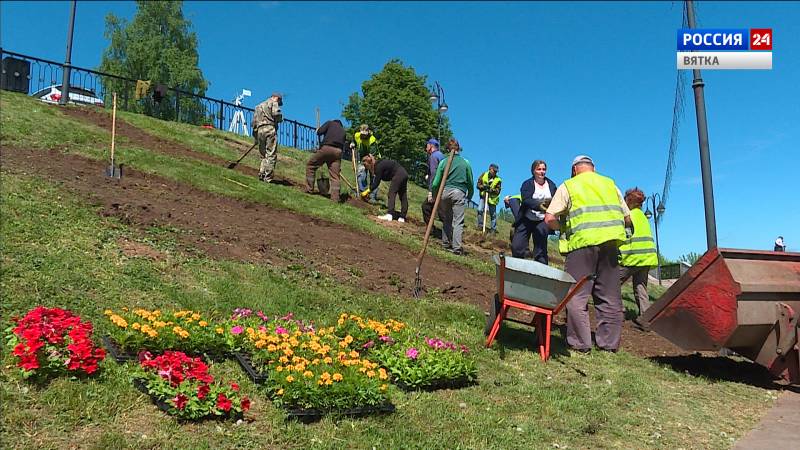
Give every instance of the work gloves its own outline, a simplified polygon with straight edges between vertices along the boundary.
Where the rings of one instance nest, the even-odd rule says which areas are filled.
[[[367,201],[368,198],[370,193],[371,192],[369,188],[360,193],[360,198],[361,196],[362,200]]]
[[[428,203],[432,203],[433,201],[433,197],[432,192],[429,191],[427,194],[427,201]]]

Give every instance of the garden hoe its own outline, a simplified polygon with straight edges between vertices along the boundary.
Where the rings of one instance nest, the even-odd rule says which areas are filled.
[[[415,278],[413,296],[420,299],[422,291],[422,283],[420,270],[430,236],[437,213],[443,191],[451,166],[455,151],[451,150],[443,175],[434,203],[432,212],[426,228],[424,239],[423,246],[417,258],[417,263],[415,271]]]
[[[115,134],[116,112],[116,101],[117,95],[114,91],[113,96],[112,104],[113,102],[112,111],[112,135],[110,155],[110,166],[105,170],[105,175],[112,178],[121,179],[122,175],[122,166],[115,166]]]
[[[232,169],[234,169],[257,145],[256,141],[237,161],[231,162],[227,165],[227,168]]]
[[[483,213],[482,230],[482,234],[486,235],[486,223],[488,211],[488,191],[487,191],[484,196],[484,201],[483,206],[484,210]]]

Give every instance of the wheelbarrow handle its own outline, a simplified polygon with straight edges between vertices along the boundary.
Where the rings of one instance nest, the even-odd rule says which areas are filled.
[[[583,286],[586,282],[593,281],[596,279],[596,274],[589,274],[579,279],[577,283],[570,289],[566,295],[557,306],[553,310],[553,315],[557,315]]]

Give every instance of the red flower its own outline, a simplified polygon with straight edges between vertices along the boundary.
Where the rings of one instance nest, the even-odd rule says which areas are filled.
[[[224,411],[230,411],[231,407],[232,407],[232,403],[224,394],[220,393],[217,398],[216,407],[223,410]]]
[[[45,361],[45,368],[57,371],[62,370],[75,371],[82,370],[89,374],[97,370],[97,363],[105,357],[105,351],[97,351],[91,339],[93,325],[89,322],[82,322],[80,317],[67,310],[38,306],[27,313],[23,318],[16,320],[16,327],[12,330],[19,340],[13,351],[14,356],[19,358],[18,366],[28,371],[40,368],[39,360]]]
[[[246,397],[244,397],[241,401],[241,407],[243,411],[243,412],[247,412],[250,408],[251,404],[250,399]]]
[[[204,399],[208,394],[210,390],[210,388],[208,384],[203,384],[198,387],[198,391],[197,395],[198,399]]]
[[[232,382],[230,386],[233,391],[238,392],[240,388],[238,384],[234,382]]]
[[[185,395],[181,393],[182,394],[178,394],[174,399],[173,397],[173,402],[175,405],[179,410],[183,410],[188,402],[188,397]]]

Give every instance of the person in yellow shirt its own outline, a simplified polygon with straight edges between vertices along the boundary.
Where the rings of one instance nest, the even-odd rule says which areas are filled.
[[[576,280],[594,274],[594,280],[585,284],[567,305],[567,343],[572,350],[582,353],[592,350],[592,335],[588,310],[589,296],[593,297],[597,323],[595,338],[597,347],[601,350],[615,352],[619,349],[622,325],[624,318],[620,286],[618,255],[619,246],[627,240],[625,225],[632,226],[629,209],[613,180],[596,173],[593,159],[581,154],[572,161],[572,177],[558,187],[545,213],[545,222],[553,231],[561,228],[558,216],[566,214],[565,226],[566,250],[565,270]]]
[[[631,218],[634,228],[634,233],[620,248],[620,280],[623,284],[628,278],[632,278],[634,296],[638,306],[640,315],[646,311],[651,305],[647,289],[648,276],[649,270],[658,265],[658,255],[648,219],[642,211],[641,207],[646,198],[645,194],[639,189],[635,187],[626,191],[624,199],[631,212]],[[633,323],[640,329],[645,329],[644,325],[636,318]]]

